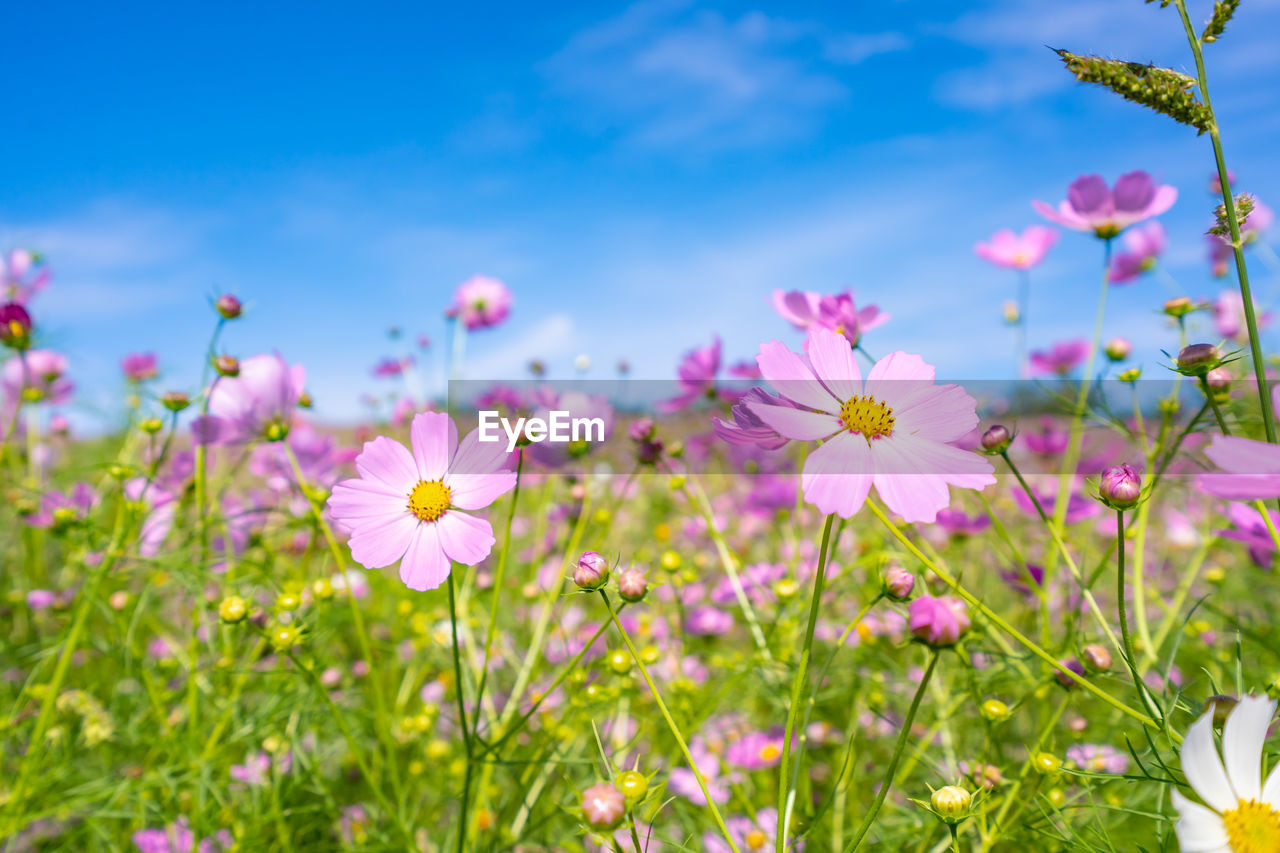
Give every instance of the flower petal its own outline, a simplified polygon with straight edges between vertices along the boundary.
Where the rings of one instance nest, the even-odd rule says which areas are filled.
[[[411,426],[411,445],[419,479],[425,481],[437,481],[443,479],[458,446],[457,429],[448,413],[424,412],[414,416]]]
[[[813,370],[804,358],[788,349],[783,343],[775,340],[762,344],[757,359],[762,376],[776,391],[793,401],[817,410],[835,412],[842,401],[837,401],[815,376]]]
[[[811,363],[819,379],[840,402],[862,394],[861,374],[854,358],[853,350],[846,338],[824,328],[814,328],[809,331],[806,349]]]
[[[862,507],[873,481],[873,458],[864,438],[843,431],[823,444],[806,458],[802,473],[801,484],[805,499],[825,514],[835,513],[848,519]]]
[[[380,436],[364,444],[362,451],[355,461],[357,470],[364,478],[378,480],[389,489],[407,495],[411,492],[418,480],[417,466],[411,453],[399,442],[385,436]]]
[[[487,557],[496,541],[490,523],[485,519],[454,511],[445,513],[437,523],[441,545],[446,555],[453,561],[467,565],[475,565]]]
[[[1179,844],[1183,853],[1212,853],[1219,850],[1230,850],[1225,824],[1220,816],[1211,810],[1188,799],[1175,789],[1172,794],[1172,802],[1179,815],[1176,827]]]
[[[1181,765],[1190,785],[1207,804],[1219,813],[1235,807],[1239,800],[1230,784],[1214,740],[1212,710],[1201,716],[1189,729],[1181,748]]]
[[[785,438],[796,440],[815,440],[827,437],[843,429],[843,422],[835,415],[824,412],[811,412],[786,406],[772,405],[760,402],[747,402],[748,409],[768,426]]]
[[[406,550],[400,565],[400,576],[402,581],[408,588],[418,591],[424,591],[436,588],[443,584],[450,574],[452,566],[442,547],[437,523],[424,523],[419,525]]]
[[[374,569],[386,567],[400,559],[410,545],[419,522],[405,507],[402,514],[389,517],[382,521],[361,526],[350,536],[349,545],[353,559],[365,568]]]
[[[1244,696],[1228,716],[1223,730],[1222,751],[1228,778],[1238,798],[1256,800],[1261,797],[1261,767],[1262,751],[1276,706],[1275,701],[1259,696]]]

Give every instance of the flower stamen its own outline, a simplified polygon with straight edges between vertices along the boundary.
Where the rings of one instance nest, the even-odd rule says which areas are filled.
[[[853,396],[843,404],[840,411],[840,418],[849,431],[861,434],[870,446],[872,438],[889,436],[894,428],[895,418],[893,411],[885,402],[878,401],[874,396]]]
[[[419,481],[415,486],[409,496],[409,509],[419,520],[429,522],[437,521],[452,506],[450,488],[438,481]]]
[[[1280,849],[1280,812],[1268,804],[1251,799],[1239,801],[1237,807],[1223,812],[1222,818],[1227,830],[1228,837],[1232,850],[1236,853],[1269,853]]]

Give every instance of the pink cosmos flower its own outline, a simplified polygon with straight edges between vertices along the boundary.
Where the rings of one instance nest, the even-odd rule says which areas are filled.
[[[134,383],[138,383],[155,378],[158,374],[157,359],[156,354],[149,353],[130,353],[121,360],[121,368],[127,380]]]
[[[29,402],[42,402],[60,405],[70,399],[74,385],[65,375],[68,364],[66,356],[51,350],[30,350],[5,362],[0,374],[0,386],[10,400],[22,399]]]
[[[740,780],[739,774],[733,773],[722,776],[720,759],[708,748],[705,738],[695,734],[690,741],[690,754],[707,785],[707,789],[713,801],[722,804],[728,802],[730,795],[730,785]],[[688,767],[682,766],[671,769],[668,778],[668,785],[676,793],[686,798],[696,805],[703,806],[707,805],[707,800],[692,769]]]
[[[709,346],[688,351],[677,369],[677,381],[681,391],[676,397],[658,403],[657,408],[661,413],[672,413],[685,409],[701,398],[712,399],[720,398],[737,399],[742,393],[718,387],[716,381],[722,365],[722,342],[717,334]]]
[[[384,358],[377,363],[372,370],[372,375],[376,378],[394,377],[402,375],[406,369],[413,366],[415,359],[410,355],[400,359],[392,358]]]
[[[1167,247],[1167,236],[1164,226],[1156,220],[1125,232],[1122,238],[1124,250],[1116,254],[1112,261],[1109,277],[1110,284],[1115,285],[1133,282],[1144,273],[1153,269],[1159,256]]]
[[[463,511],[483,509],[515,486],[516,474],[508,468],[510,461],[503,441],[480,443],[478,430],[473,430],[459,443],[454,423],[448,414],[428,412],[415,416],[410,428],[412,451],[385,435],[365,444],[355,463],[361,477],[337,483],[327,504],[331,515],[349,532],[352,557],[367,569],[383,568],[400,560],[400,578],[409,588],[422,591],[439,587],[450,574],[452,561],[475,566],[488,555],[495,541],[489,521]]]
[[[785,438],[808,441],[827,439],[805,459],[801,482],[805,499],[824,513],[836,513],[848,519],[863,505],[872,485],[892,511],[910,522],[934,522],[938,511],[949,504],[949,486],[978,489],[995,482],[989,461],[952,445],[977,425],[976,401],[957,385],[934,385],[935,370],[919,356],[897,351],[877,361],[864,382],[847,339],[820,327],[809,331],[805,355],[793,353],[777,340],[762,345],[757,360],[765,379],[786,399],[803,408],[751,404],[752,411]]]
[[[1206,493],[1229,500],[1268,500],[1280,496],[1280,446],[1242,437],[1216,434],[1205,449],[1205,455],[1219,468],[1219,472],[1200,474],[1197,479],[1197,486]]]
[[[759,811],[754,819],[746,816],[732,816],[726,819],[726,826],[739,851],[743,853],[754,853],[774,847],[779,829],[777,808],[766,808]],[[733,848],[717,833],[708,832],[703,835],[703,850],[707,853],[731,853]],[[790,851],[804,851],[804,841],[797,839],[788,842],[786,849]]]
[[[789,291],[775,290],[773,294],[773,304],[778,314],[804,332],[812,328],[825,328],[845,337],[851,346],[857,345],[863,332],[870,331],[891,319],[889,314],[881,312],[877,306],[869,305],[860,310],[856,308],[854,293],[850,290],[840,294],[824,295],[810,291]]]
[[[611,784],[602,782],[588,788],[582,792],[581,809],[585,820],[589,826],[599,829],[612,829],[620,823],[626,811],[626,799],[621,790]]]
[[[258,751],[247,754],[244,764],[231,766],[229,773],[233,780],[252,786],[262,786],[267,784],[273,767],[277,774],[286,774],[290,772],[292,765],[292,753],[287,751],[273,760],[265,751]]]
[[[30,526],[40,528],[49,528],[59,524],[80,520],[86,517],[98,501],[97,493],[89,483],[81,482],[76,484],[70,494],[54,491],[47,492],[41,499],[39,511],[23,519]]]
[[[1069,186],[1067,198],[1055,208],[1041,201],[1034,201],[1033,206],[1043,217],[1073,230],[1091,232],[1101,238],[1110,239],[1131,225],[1166,212],[1177,201],[1177,189],[1170,185],[1157,185],[1147,172],[1139,170],[1122,175],[1116,182],[1114,188],[1109,187],[1101,176],[1094,174],[1079,177]]]
[[[994,233],[987,242],[978,242],[975,246],[975,251],[979,256],[993,264],[1004,268],[1026,270],[1038,265],[1058,239],[1059,233],[1054,229],[1040,224],[1026,227],[1020,235],[1009,229],[1002,229]]]
[[[453,305],[446,311],[447,316],[460,318],[468,330],[474,330],[496,326],[508,316],[513,299],[509,288],[498,279],[481,275],[476,275],[461,283],[455,292]]]
[[[50,272],[41,259],[31,251],[24,249],[12,249],[5,255],[0,253],[0,301],[13,302],[24,304],[36,293],[46,287],[50,278]]]
[[[1084,339],[1054,343],[1050,349],[1033,351],[1029,357],[1031,371],[1033,375],[1045,375],[1068,376],[1088,355],[1089,344]]]
[[[1066,758],[1082,770],[1101,773],[1120,774],[1127,772],[1129,761],[1128,755],[1109,745],[1078,744],[1067,747]]]
[[[740,446],[753,445],[768,450],[780,448],[789,441],[755,414],[752,407],[759,405],[770,405],[796,408],[791,401],[771,395],[758,387],[753,387],[731,408],[732,421],[726,421],[718,417],[712,417],[714,434],[730,444]]]
[[[933,646],[954,645],[970,626],[970,620],[966,603],[958,598],[924,595],[911,602],[908,608],[909,629],[914,636]]]
[[[730,744],[726,752],[726,762],[732,766],[753,770],[776,766],[780,763],[784,745],[786,741],[784,728],[775,727],[765,731],[752,731]],[[793,737],[793,748],[797,746],[799,736],[797,732]]]
[[[221,830],[214,835],[201,840],[197,848],[195,841],[195,835],[185,817],[181,817],[175,822],[164,828],[140,830],[133,835],[132,840],[140,853],[218,853],[232,849],[234,840],[229,831]]]
[[[609,440],[614,426],[614,410],[606,395],[590,395],[577,391],[567,391],[561,394],[550,394],[541,405],[535,409],[534,416],[549,421],[552,411],[567,412],[570,419],[599,419],[602,423],[602,429],[598,431],[587,430],[587,436],[568,442],[540,442],[529,445],[528,450],[531,458],[548,467],[561,467],[573,460],[580,459]]]
[[[1244,310],[1243,298],[1237,290],[1227,289],[1222,291],[1212,305],[1217,331],[1222,336],[1242,344],[1248,343],[1248,330]],[[1260,330],[1269,324],[1273,316],[1268,312],[1259,311],[1255,300],[1255,319]]]
[[[239,376],[217,379],[209,391],[208,416],[197,419],[193,426],[197,440],[209,444],[241,444],[256,440],[280,440],[287,436],[295,410],[304,390],[305,370],[302,365],[289,365],[280,354],[256,355],[241,362]]]

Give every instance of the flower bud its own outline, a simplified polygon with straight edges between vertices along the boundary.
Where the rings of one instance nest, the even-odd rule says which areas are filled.
[[[171,391],[164,394],[161,398],[162,405],[168,410],[175,413],[180,412],[185,409],[190,405],[190,399],[186,393],[179,391]]]
[[[1065,658],[1059,662],[1065,670],[1080,676],[1084,676],[1084,667],[1079,660],[1072,658]],[[1054,669],[1054,678],[1063,686],[1069,688],[1073,688],[1079,686],[1079,682],[1061,669]]]
[[[285,625],[279,625],[270,632],[269,638],[272,645],[279,651],[283,652],[288,650],[295,646],[300,640],[300,632],[296,627]]]
[[[992,698],[984,701],[980,707],[980,712],[985,719],[992,722],[1002,722],[1006,720],[1011,716],[1011,712],[1007,705],[1003,701]]]
[[[1132,353],[1132,345],[1130,341],[1124,338],[1117,337],[1110,340],[1105,344],[1104,351],[1108,359],[1113,362],[1117,362],[1125,360]]]
[[[908,627],[913,636],[925,643],[936,648],[954,645],[971,625],[966,604],[962,600],[949,597],[936,597],[925,595],[911,602],[908,609]]]
[[[945,819],[952,820],[966,816],[972,802],[972,795],[962,787],[949,785],[934,791],[931,798],[931,804],[935,812]]]
[[[1231,712],[1237,706],[1238,700],[1234,697],[1220,694],[1209,697],[1206,701],[1202,713],[1212,710],[1215,726],[1223,726]]]
[[[585,790],[582,795],[581,807],[584,820],[591,828],[599,830],[612,830],[620,824],[626,811],[626,796],[619,788],[611,784],[601,782]]]
[[[1123,382],[1131,384],[1136,382],[1141,376],[1141,368],[1130,368],[1118,374],[1117,378]]]
[[[1045,752],[1037,752],[1033,758],[1032,763],[1034,768],[1039,772],[1046,775],[1055,775],[1059,773],[1061,769],[1062,763],[1061,759],[1051,753]]]
[[[139,429],[146,434],[153,435],[160,432],[163,428],[164,424],[159,418],[153,417],[149,417],[140,421],[138,425]]]
[[[1113,509],[1121,510],[1130,508],[1137,504],[1141,494],[1142,486],[1141,469],[1128,464],[1106,468],[1102,473],[1099,485],[1099,496],[1104,503]]]
[[[623,600],[629,602],[640,602],[647,593],[647,579],[645,573],[642,569],[633,566],[626,569],[618,575],[617,582],[618,591]]]
[[[653,420],[649,418],[641,418],[631,423],[628,429],[628,434],[632,440],[640,443],[651,441],[656,434],[656,426]]]
[[[915,585],[915,575],[899,566],[891,566],[884,575],[884,588],[887,595],[894,600],[903,601],[910,597]]]
[[[981,438],[981,444],[984,451],[989,454],[996,455],[1004,453],[1009,447],[1013,439],[1012,433],[1003,425],[993,425],[984,432]]]
[[[616,788],[624,794],[627,801],[633,804],[641,800],[648,791],[649,780],[643,774],[635,770],[629,770],[620,774],[615,781]]]
[[[1002,310],[1004,322],[1008,325],[1017,325],[1021,320],[1021,313],[1020,308],[1017,302],[1012,300],[1008,300],[1003,303]]]
[[[218,313],[225,319],[233,319],[237,318],[241,315],[243,308],[242,304],[238,298],[231,294],[224,294],[217,299],[214,306]]]
[[[22,305],[15,303],[10,303],[0,306],[0,344],[19,350],[27,349],[31,341],[32,321],[30,315]]]
[[[1176,359],[1177,370],[1187,375],[1200,376],[1205,375],[1210,370],[1218,365],[1220,359],[1217,347],[1211,344],[1201,343],[1186,346],[1179,353]]]
[[[574,583],[581,589],[587,591],[599,590],[608,581],[610,573],[610,567],[606,558],[595,552],[585,552],[578,561],[573,576]]]
[[[1208,371],[1205,375],[1205,380],[1208,387],[1215,395],[1224,395],[1230,388],[1233,377],[1230,371],[1224,366],[1221,365]]]
[[[1091,671],[1105,671],[1110,669],[1112,665],[1112,656],[1108,649],[1101,645],[1096,643],[1087,645],[1082,651],[1081,656],[1082,661]]]
[[[1185,297],[1175,297],[1165,302],[1163,308],[1163,312],[1170,317],[1179,318],[1183,317],[1195,310],[1195,307],[1189,298]]]
[[[219,376],[231,378],[238,377],[240,370],[240,364],[237,358],[231,355],[223,354],[215,357],[213,361],[213,365]]]
[[[219,606],[219,617],[224,623],[235,624],[243,621],[247,614],[247,604],[243,598],[233,595],[223,599]]]

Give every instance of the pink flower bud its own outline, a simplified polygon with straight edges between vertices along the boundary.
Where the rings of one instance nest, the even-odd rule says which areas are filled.
[[[1125,360],[1132,353],[1132,345],[1130,341],[1124,338],[1117,337],[1110,340],[1105,344],[1104,352],[1110,361],[1117,362]]]
[[[647,592],[647,579],[643,570],[636,567],[629,567],[618,575],[617,585],[620,596],[627,602],[639,602],[644,598]]]
[[[983,433],[981,440],[982,449],[990,454],[1000,454],[1007,450],[1013,440],[1013,436],[1007,428],[1002,425],[994,425]]]
[[[586,552],[580,557],[573,575],[574,582],[581,589],[588,591],[593,591],[601,588],[608,581],[610,573],[610,567],[606,558],[595,552]]]
[[[884,577],[885,591],[892,598],[896,600],[905,600],[909,598],[914,588],[915,582],[915,576],[901,567],[894,566],[889,568]]]
[[[217,299],[215,303],[215,308],[220,315],[226,319],[235,319],[241,315],[243,308],[242,304],[238,298],[231,294],[224,294]]]
[[[1104,503],[1114,509],[1121,510],[1133,507],[1138,501],[1142,489],[1141,469],[1129,464],[1123,464],[1105,469],[1102,474],[1099,486],[1099,494]]]
[[[626,797],[620,789],[610,783],[599,783],[585,790],[582,795],[581,807],[584,819],[591,828],[601,830],[611,830],[617,827],[621,822],[626,810]]]
[[[925,595],[911,602],[908,609],[909,629],[913,636],[929,645],[936,647],[954,645],[971,625],[966,603],[956,598]]]

